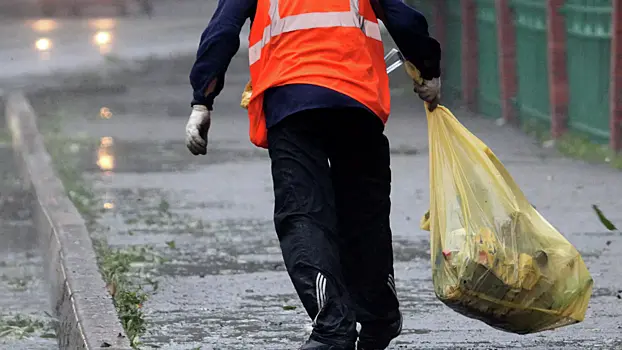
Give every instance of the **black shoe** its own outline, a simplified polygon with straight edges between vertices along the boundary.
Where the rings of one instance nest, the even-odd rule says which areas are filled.
[[[306,341],[306,343],[299,348],[299,350],[354,350],[354,348],[345,348],[334,345],[326,344],[310,339]]]
[[[381,326],[379,325],[363,325],[357,343],[357,350],[383,350],[387,348],[392,340],[398,336],[399,336],[402,330],[402,317],[400,312],[399,319],[388,325]]]

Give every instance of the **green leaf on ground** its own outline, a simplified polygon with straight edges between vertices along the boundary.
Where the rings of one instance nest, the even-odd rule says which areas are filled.
[[[592,205],[593,210],[595,211],[598,217],[601,222],[608,230],[613,231],[617,230],[616,226],[608,219],[607,218],[597,205]]]
[[[30,276],[25,276],[21,278],[17,277],[13,277],[1,276],[0,279],[1,280],[5,281],[8,286],[11,290],[16,291],[22,292],[26,291],[28,286],[30,282],[33,278]]]
[[[20,339],[34,335],[35,333],[44,332],[47,334],[52,334],[53,328],[53,323],[44,321],[44,320],[27,315],[15,314],[16,315],[0,316],[0,338],[10,337]],[[54,334],[53,338],[57,337]]]
[[[294,310],[298,307],[291,305],[284,305],[283,308],[283,310]]]
[[[5,144],[9,145],[12,141],[12,137],[7,128],[0,128],[0,144]]]
[[[176,245],[174,240],[169,241],[165,242],[169,248],[174,249],[176,249]]]
[[[170,208],[170,204],[163,198],[162,198],[158,206],[158,211],[159,209],[160,213],[166,214],[170,214],[169,212]]]

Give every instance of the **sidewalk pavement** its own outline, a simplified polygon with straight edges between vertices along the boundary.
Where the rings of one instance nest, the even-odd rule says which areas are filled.
[[[239,106],[240,94],[249,76],[243,52],[231,63],[225,89],[215,104],[207,157],[192,157],[184,146],[184,127],[191,95],[187,80],[191,59],[152,61],[138,73],[126,72],[114,78],[128,89],[115,93],[56,93],[31,99],[43,123],[57,127],[66,138],[96,141],[66,143],[65,156],[77,160],[78,168],[90,181],[104,213],[98,222],[109,230],[95,232],[116,247],[155,254],[167,259],[163,264],[142,263],[140,267],[157,290],[142,307],[147,315],[147,331],[142,340],[147,348],[154,345],[164,349],[249,349],[293,349],[307,337],[311,325],[285,273],[271,219],[273,202],[268,154],[248,143],[246,114]],[[403,335],[394,342],[391,349],[525,348],[608,349],[622,345],[622,301],[615,296],[621,288],[622,260],[617,253],[622,247],[620,233],[606,233],[590,206],[597,203],[612,221],[622,225],[622,174],[609,168],[561,158],[552,151],[539,148],[530,138],[509,127],[497,127],[493,122],[456,110],[455,114],[499,156],[534,205],[580,250],[595,280],[594,295],[585,322],[559,330],[527,336],[518,336],[493,330],[481,323],[458,315],[436,300],[431,283],[428,233],[419,230],[419,218],[428,208],[428,169],[426,124],[422,104],[408,92],[398,88],[394,89],[393,114],[386,129],[392,145],[393,195],[392,221],[394,236],[396,283],[405,319]]]

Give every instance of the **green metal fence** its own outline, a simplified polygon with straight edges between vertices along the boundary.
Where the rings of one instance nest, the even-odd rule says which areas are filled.
[[[516,103],[519,118],[523,121],[529,119],[536,119],[550,124],[549,84],[547,61],[547,32],[546,3],[542,0],[514,0],[510,3],[513,9],[516,38],[516,60],[518,84]]]
[[[445,25],[445,42],[443,43],[442,64],[443,87],[442,98],[444,104],[450,105],[461,100],[462,82],[462,57],[461,53],[462,37],[462,20],[460,0],[446,0],[446,12],[447,18],[443,24],[438,25]]]
[[[612,0],[567,0],[564,8],[567,30],[567,54],[569,89],[569,102],[568,115],[570,128],[591,135],[597,140],[609,139],[609,88],[610,80],[611,24]]]
[[[491,118],[497,118],[501,115],[499,67],[498,62],[497,23],[497,19],[494,0],[477,0],[477,17],[478,55],[478,108],[480,113]]]
[[[612,22],[613,0],[565,0],[562,10],[566,25],[566,59],[569,99],[567,120],[569,128],[592,136],[593,141],[602,142],[609,139],[610,130],[610,85]],[[547,123],[551,121],[551,103],[549,93],[550,86],[547,59],[549,41],[547,27],[547,0],[509,0],[513,15],[513,22],[516,35],[516,60],[517,92],[514,100],[520,120],[536,119]],[[477,68],[478,80],[476,94],[479,114],[496,119],[502,115],[501,106],[498,35],[496,6],[498,0],[474,0],[476,5]],[[443,26],[445,37],[443,52],[443,102],[448,103],[459,100],[462,94],[462,26],[464,19],[460,0],[445,0],[444,17],[440,23],[433,23],[432,13],[438,2],[434,0],[405,0],[426,15],[432,28],[436,25]]]
[[[427,0],[407,0],[406,2],[424,15],[430,26],[434,25],[432,20],[433,6],[433,1]]]

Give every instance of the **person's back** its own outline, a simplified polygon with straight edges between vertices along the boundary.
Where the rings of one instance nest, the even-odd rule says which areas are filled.
[[[227,39],[237,38],[246,18],[253,18],[249,42],[249,55],[252,95],[248,108],[251,140],[256,146],[268,148],[271,160],[275,197],[274,220],[286,267],[295,288],[315,327],[303,350],[353,350],[358,340],[358,349],[384,349],[401,331],[401,319],[393,272],[393,258],[389,220],[391,175],[389,143],[383,132],[390,110],[389,88],[378,17],[383,18],[388,29],[407,59],[420,69],[425,82],[415,87],[422,98],[430,102],[431,109],[438,103],[440,50],[437,42],[429,37],[425,20],[419,13],[397,0],[379,0],[373,7],[369,0],[332,0],[328,2],[309,0],[221,0],[219,8],[203,36],[191,78],[194,89],[193,111],[187,126],[187,145],[193,154],[205,154],[209,124],[209,114],[214,98],[222,88],[225,70],[235,50],[227,47]],[[362,327],[360,333],[355,329],[358,321]]]
[[[390,99],[387,73],[383,57],[383,47],[378,22],[369,1],[333,0],[328,4],[312,0],[281,1],[277,0],[258,0],[257,9],[253,22],[249,38],[249,59],[253,94],[248,108],[252,126],[255,119],[264,120],[264,104],[263,93],[272,87],[295,84],[309,84],[327,88],[355,99],[381,118],[384,122],[388,118],[390,107]],[[259,146],[265,146],[265,127],[258,122],[259,128],[251,133],[251,140]]]

